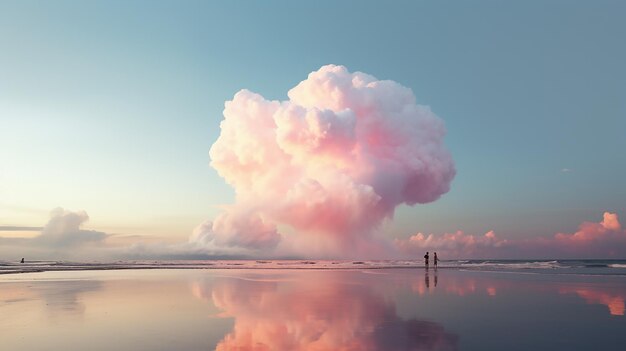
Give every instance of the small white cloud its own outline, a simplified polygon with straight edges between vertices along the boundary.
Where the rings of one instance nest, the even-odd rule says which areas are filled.
[[[100,242],[105,239],[107,235],[102,232],[81,229],[81,226],[90,218],[85,211],[72,212],[61,208],[56,208],[51,213],[51,217],[49,221],[43,228],[40,235],[32,240],[34,243],[51,247],[61,248],[85,244],[88,243]]]
[[[91,257],[97,251],[105,252],[99,249],[105,248],[105,239],[109,236],[105,233],[99,231],[82,229],[83,224],[90,218],[85,211],[72,212],[58,207],[51,212],[50,218],[44,227],[13,227],[5,226],[0,229],[0,233],[2,229],[23,230],[40,230],[40,234],[32,238],[8,238],[0,236],[0,257],[28,257],[32,259],[65,259],[69,257]]]
[[[565,173],[569,173],[572,172],[572,169],[568,168],[563,168],[562,167],[561,172]]]

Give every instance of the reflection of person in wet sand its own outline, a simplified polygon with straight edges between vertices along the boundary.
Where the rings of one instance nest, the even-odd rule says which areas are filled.
[[[425,285],[428,290],[430,287],[430,282],[429,271],[427,268],[425,271]],[[435,270],[434,273],[434,287],[437,287],[438,281],[437,270]]]

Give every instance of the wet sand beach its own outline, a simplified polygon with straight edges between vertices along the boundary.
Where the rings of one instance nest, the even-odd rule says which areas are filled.
[[[591,349],[620,350],[626,343],[625,322],[626,276],[605,276],[510,273],[417,268],[413,269],[340,270],[201,270],[142,270],[56,271],[0,276],[0,325],[3,349],[10,350],[284,350],[585,350]]]

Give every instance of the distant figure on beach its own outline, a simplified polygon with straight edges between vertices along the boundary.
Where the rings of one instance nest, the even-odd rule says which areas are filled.
[[[21,259],[20,263],[24,263],[24,258],[21,258]]]
[[[434,254],[434,264],[435,268],[437,268],[439,259],[438,258],[436,251]]]
[[[429,252],[425,252],[427,253],[424,256],[425,262],[425,266],[428,267],[429,265]]]

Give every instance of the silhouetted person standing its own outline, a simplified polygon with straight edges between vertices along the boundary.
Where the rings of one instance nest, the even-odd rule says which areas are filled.
[[[434,254],[434,263],[435,269],[438,265],[438,261],[439,261],[436,251]]]
[[[24,263],[24,258],[22,258],[20,262],[20,263]]]
[[[424,256],[425,262],[425,266],[428,267],[429,265],[429,252],[425,252],[427,253]]]

